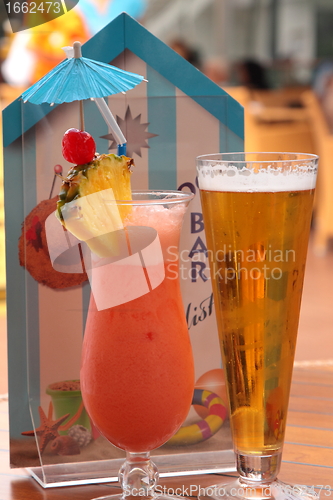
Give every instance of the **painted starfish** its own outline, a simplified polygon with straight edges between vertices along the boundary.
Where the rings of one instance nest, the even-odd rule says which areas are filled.
[[[59,436],[58,429],[63,422],[68,418],[70,414],[65,415],[56,420],[52,420],[53,406],[51,402],[50,403],[48,412],[48,416],[46,416],[42,408],[39,405],[38,409],[40,417],[40,426],[34,431],[28,431],[20,433],[26,436],[34,436],[35,434],[40,437],[39,442],[40,453],[43,454],[47,444],[52,440]]]

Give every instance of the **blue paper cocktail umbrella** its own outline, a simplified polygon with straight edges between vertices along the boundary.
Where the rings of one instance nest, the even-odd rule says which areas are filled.
[[[124,154],[126,150],[126,140],[104,99],[104,97],[122,92],[123,93],[133,88],[144,80],[144,76],[122,70],[114,66],[90,59],[82,57],[80,42],[74,42],[73,48],[65,48],[68,58],[57,66],[41,79],[22,94],[23,101],[38,104],[46,103],[53,104],[67,103],[75,101],[80,101],[93,98],[101,112],[103,117],[111,129],[118,146],[118,154]],[[82,106],[81,107],[81,128],[84,129]]]

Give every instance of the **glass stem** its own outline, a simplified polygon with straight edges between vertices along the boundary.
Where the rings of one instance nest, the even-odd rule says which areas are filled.
[[[158,470],[155,464],[150,459],[150,453],[148,452],[137,453],[127,452],[126,455],[126,460],[120,469],[118,477],[123,491],[123,499],[129,496],[146,497],[150,497],[154,496],[154,489],[158,480]]]
[[[275,480],[278,474],[280,468],[282,453],[281,451],[274,454],[258,456],[254,455],[247,455],[240,453],[236,453],[237,469],[240,474],[242,480],[248,481],[252,483],[257,482],[271,482]]]

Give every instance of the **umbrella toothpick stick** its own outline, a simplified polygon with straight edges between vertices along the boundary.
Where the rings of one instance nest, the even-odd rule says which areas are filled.
[[[84,112],[83,105],[83,101],[79,101],[80,111],[80,128],[82,131],[85,130]]]

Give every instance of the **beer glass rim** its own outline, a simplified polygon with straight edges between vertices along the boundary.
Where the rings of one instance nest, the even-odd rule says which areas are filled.
[[[117,204],[124,205],[134,206],[145,205],[170,205],[188,202],[191,201],[195,194],[191,192],[185,192],[177,190],[132,190],[132,200],[115,200]]]
[[[223,153],[217,153],[201,155],[196,158],[197,162],[214,163],[220,162],[238,164],[245,164],[243,163],[252,164],[257,163],[264,164],[268,164],[273,162],[279,164],[305,162],[311,163],[319,159],[318,155],[310,153],[286,152],[227,152]]]

